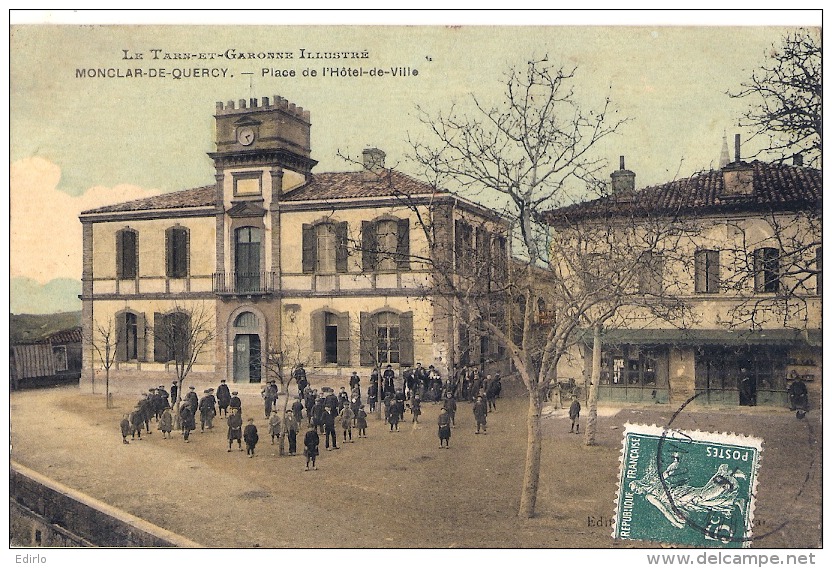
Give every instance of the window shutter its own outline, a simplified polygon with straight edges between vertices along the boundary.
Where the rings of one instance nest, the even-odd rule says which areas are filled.
[[[400,365],[412,366],[414,362],[413,316],[413,312],[404,312],[399,317],[399,335]]]
[[[165,321],[165,317],[162,313],[156,312],[154,314],[154,362],[168,362],[168,350],[167,339],[165,336],[166,330]]]
[[[307,224],[303,224],[302,229],[302,269],[303,273],[313,273],[316,265],[316,243],[314,226]]]
[[[406,219],[399,219],[397,229],[397,270],[410,270],[410,250],[409,227],[409,219],[405,218]]]
[[[708,291],[712,293],[718,293],[720,288],[720,263],[719,259],[720,255],[719,251],[708,251],[708,272],[707,276],[708,282]]]
[[[695,290],[696,293],[700,293],[707,292],[707,251],[700,250],[695,252],[694,264]]]
[[[341,273],[346,273],[348,270],[347,227],[347,222],[340,222],[335,224],[335,236],[336,272]]]
[[[137,355],[138,361],[146,361],[146,322],[144,313],[137,313]]]
[[[115,243],[116,251],[116,268],[117,278],[120,279],[124,277],[124,232],[119,230],[116,234],[116,245]]]
[[[337,363],[342,366],[350,366],[350,343],[349,320],[349,313],[346,313],[337,317]]]
[[[462,267],[463,245],[463,229],[461,220],[457,219],[455,222],[454,238],[455,242],[454,248],[455,270],[460,271]]]
[[[375,350],[376,340],[370,315],[366,312],[360,312],[360,365],[363,367],[369,367],[375,365]]]
[[[372,272],[376,270],[376,266],[377,256],[376,252],[377,248],[377,233],[375,223],[370,221],[362,221],[362,269],[366,272]]]
[[[190,273],[190,231],[183,229],[182,234],[184,242],[184,249],[182,252],[183,265],[184,271],[181,277],[187,277]]]
[[[822,280],[822,247],[817,247],[816,250],[815,260],[816,280],[816,295],[822,295],[822,287],[823,289]]]
[[[165,271],[168,278],[174,277],[174,268],[175,264],[174,259],[174,241],[173,228],[167,228],[165,231]]]
[[[127,340],[126,317],[126,312],[122,312],[115,315],[115,321],[116,361],[127,361]]]
[[[325,312],[320,311],[312,314],[310,319],[312,344],[312,352],[323,353],[324,349],[324,334]]]
[[[139,273],[139,244],[138,233],[134,231],[124,231],[122,239],[124,244],[123,272],[123,277],[127,279],[132,279],[137,277]]]
[[[764,279],[762,274],[761,249],[755,249],[752,254],[752,268],[754,276],[754,287],[755,291],[759,291],[763,288],[763,284]]]

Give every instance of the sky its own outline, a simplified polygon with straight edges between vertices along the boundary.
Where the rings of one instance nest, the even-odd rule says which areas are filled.
[[[796,25],[820,25],[820,12],[720,12],[707,19],[703,13],[597,13],[573,20],[565,13],[525,14],[518,20],[493,16],[485,21],[449,13],[411,18],[432,25],[288,25],[273,13],[256,19],[282,25],[154,25],[148,15],[125,13],[116,16],[116,22],[146,25],[93,24],[88,14],[64,14],[49,18],[23,18],[10,27],[10,312],[45,313],[80,309],[81,233],[78,213],[94,207],[213,183],[213,117],[216,101],[282,96],[312,113],[312,157],[319,162],[313,172],[353,169],[338,153],[359,157],[363,148],[373,146],[385,150],[388,164],[410,173],[408,137],[424,133],[416,115],[417,104],[432,114],[469,101],[472,93],[491,104],[500,101],[502,73],[535,57],[576,69],[575,94],[584,106],[598,108],[609,95],[619,116],[631,119],[614,137],[598,147],[598,155],[617,170],[619,155],[625,155],[627,168],[634,171],[638,188],[717,167],[723,136],[727,133],[733,158],[733,134],[749,137],[736,123],[749,102],[727,97],[765,61],[766,52]],[[313,52],[366,52],[366,58],[332,60],[307,57]],[[364,69],[363,77],[331,76],[330,69]],[[405,76],[369,74],[370,69],[404,69]],[[254,16],[247,14],[217,20],[252,23]],[[91,70],[117,76],[90,78]],[[745,143],[743,155],[756,151],[752,143]],[[138,68],[144,77],[126,77]]]

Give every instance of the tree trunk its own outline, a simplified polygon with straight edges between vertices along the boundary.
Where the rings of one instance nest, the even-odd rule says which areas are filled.
[[[593,338],[592,363],[590,379],[589,394],[587,402],[587,419],[584,442],[586,446],[592,446],[596,444],[597,420],[598,387],[600,380],[601,354],[601,324],[593,326]]]
[[[283,405],[281,413],[281,426],[279,440],[278,456],[285,456],[285,440],[287,435],[286,420],[286,416],[289,398],[288,385],[283,387]]]
[[[105,369],[105,406],[108,410],[111,408],[109,388],[109,374],[110,368],[108,365]]]
[[[542,444],[541,414],[544,396],[544,391],[536,387],[531,387],[529,391],[529,407],[527,419],[527,448],[524,475],[518,517],[523,518],[531,518],[535,515],[536,500],[539,482]]]

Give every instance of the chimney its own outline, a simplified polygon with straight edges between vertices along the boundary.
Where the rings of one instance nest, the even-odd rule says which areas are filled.
[[[619,170],[613,172],[611,175],[612,194],[616,194],[624,192],[631,192],[635,191],[635,173],[629,170],[625,169],[625,163],[624,156],[620,156],[620,166]]]
[[[735,161],[727,165],[722,168],[723,178],[723,188],[719,193],[719,197],[725,199],[736,198],[750,196],[754,194],[753,165],[741,161],[740,146],[740,136],[738,133],[735,137]]]
[[[375,171],[384,169],[386,154],[381,150],[377,148],[367,148],[362,151],[364,169],[370,171]]]
[[[362,181],[366,183],[376,182],[380,182],[384,174],[385,158],[385,153],[381,150],[377,148],[365,148],[362,153],[364,169],[362,173]]]
[[[729,150],[727,142],[727,136],[724,132],[723,136],[723,140],[722,147],[720,155],[720,169],[724,168],[724,167],[730,163],[730,157]]]

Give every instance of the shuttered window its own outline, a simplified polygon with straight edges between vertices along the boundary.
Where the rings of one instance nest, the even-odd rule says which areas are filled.
[[[137,277],[138,271],[138,235],[137,231],[130,229],[123,229],[116,233],[116,265],[117,278],[122,279],[133,279]]]
[[[771,293],[779,291],[780,281],[780,270],[779,251],[775,248],[766,247],[758,249],[753,252],[753,265],[755,281],[755,292]]]
[[[189,246],[189,234],[188,230],[182,227],[171,227],[166,230],[165,236],[166,246],[166,273],[169,278],[185,278],[188,274]]]
[[[718,293],[720,286],[720,276],[719,251],[713,250],[698,250],[695,254],[695,293]]]

